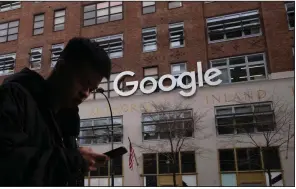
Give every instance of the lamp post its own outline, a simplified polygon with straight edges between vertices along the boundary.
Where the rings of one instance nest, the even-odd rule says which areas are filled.
[[[104,89],[100,88],[97,88],[95,92],[101,93],[105,98],[107,100],[111,116],[111,150],[115,149],[114,148],[113,139],[113,115],[110,103],[107,96],[104,93]],[[114,160],[110,159],[110,164],[111,180],[111,186],[114,186],[114,176],[113,165],[113,161]]]

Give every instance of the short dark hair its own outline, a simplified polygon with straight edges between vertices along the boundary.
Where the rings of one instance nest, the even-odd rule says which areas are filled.
[[[109,79],[111,72],[111,61],[108,55],[102,47],[100,47],[98,43],[87,38],[79,37],[75,37],[70,40],[69,41],[60,56],[65,62],[67,64],[72,64],[72,66],[76,66],[76,69],[84,65],[82,64],[89,64],[91,68],[95,70],[106,79]]]

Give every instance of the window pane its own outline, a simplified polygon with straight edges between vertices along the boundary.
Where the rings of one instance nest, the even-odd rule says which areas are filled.
[[[221,174],[221,181],[222,181],[221,185],[224,186],[237,186],[236,174]]]
[[[93,11],[97,8],[96,7],[95,5],[88,5],[90,6],[85,6],[84,8],[84,12]]]
[[[231,80],[231,82],[240,82],[249,80],[247,78],[246,66],[240,66],[236,67],[230,68]]]
[[[216,110],[216,114],[219,115],[232,114],[232,108],[230,107],[228,108],[220,108]]]
[[[55,13],[55,17],[60,17],[65,15],[65,10],[60,10],[62,11],[56,11]]]
[[[34,22],[35,20],[35,22],[39,21],[43,21],[44,19],[44,14],[40,15],[35,16]]]
[[[54,31],[57,31],[64,30],[64,24],[61,24],[54,26]]]
[[[35,22],[34,24],[34,28],[39,28],[44,27],[44,22],[42,21],[40,22]]]
[[[260,153],[259,149],[255,148],[251,148],[247,149],[237,149],[238,168],[238,170],[261,170],[262,168],[261,162]]]
[[[256,55],[251,55],[247,56],[247,58],[249,63],[252,62],[260,62],[264,60],[263,55],[264,54],[254,54]]]
[[[109,12],[108,9],[101,9],[97,11],[97,17],[108,15]]]
[[[110,11],[111,13],[112,14],[122,12],[122,6],[118,6],[116,7],[111,7]]]
[[[143,167],[144,165],[143,170],[144,170],[143,173],[146,174],[156,174],[157,169],[156,158],[156,154],[143,154]]]
[[[104,16],[102,17],[98,17],[97,19],[97,23],[103,23],[108,22],[108,16]]]
[[[8,27],[8,23],[3,23],[5,24],[0,24],[0,30],[5,29]]]
[[[265,66],[263,65],[256,65],[252,66],[249,66],[250,80],[254,80],[265,79],[266,77]]]
[[[144,186],[149,186],[151,187],[155,186],[156,188],[157,184],[157,176],[145,176],[144,179]]]
[[[257,104],[255,105],[254,106],[254,112],[262,112],[271,111],[272,109],[271,110],[271,105],[269,104]]]
[[[54,23],[55,25],[60,24],[65,22],[65,17],[58,17],[60,18],[55,18]]]
[[[155,6],[150,6],[148,7],[144,7],[143,10],[143,14],[151,13],[155,12]]]
[[[90,19],[88,20],[84,20],[84,26],[94,25],[96,22],[96,20],[94,19]]]
[[[15,22],[10,22],[9,25],[10,29],[12,27],[17,27],[19,25],[19,21],[13,21]]]
[[[224,150],[219,150],[219,155],[220,167],[220,171],[233,171],[235,170],[235,166],[234,151],[233,149],[222,149]]]
[[[249,106],[244,106],[234,107],[235,113],[248,113],[252,112],[252,108],[249,104]]]
[[[43,28],[39,28],[41,29],[34,29],[34,35],[38,35],[43,33]]]
[[[195,156],[194,152],[182,152],[181,155],[181,159],[182,173],[185,173],[196,172],[195,157]]]
[[[7,35],[8,31],[6,29],[4,30],[0,30],[0,36],[4,36]]]
[[[143,3],[143,7],[154,5],[155,5],[155,2],[154,1],[150,2],[145,1],[141,2]]]
[[[0,42],[6,42],[6,40],[7,36],[1,37],[0,35]]]
[[[183,186],[197,186],[196,179],[196,175],[182,175],[182,178]]]
[[[8,41],[17,40],[18,34],[16,34],[8,36]]]
[[[109,3],[110,2],[104,2],[102,3],[98,3],[97,5],[97,9],[107,8]]]
[[[263,151],[263,157],[264,165],[265,169],[281,169],[281,164],[279,154],[278,148],[274,147],[269,147],[271,148],[264,148]]]
[[[9,36],[10,34],[14,34],[18,33],[18,27],[14,28],[10,28],[8,31]]]
[[[122,18],[122,13],[120,13],[116,14],[110,15],[110,21],[121,20]]]
[[[239,57],[229,58],[229,65],[244,64],[245,64],[245,57],[243,56],[241,57]]]
[[[120,2],[111,1],[110,4],[110,6],[113,6],[122,5],[122,4],[121,0]]]
[[[169,2],[169,9],[180,7],[182,6],[182,2]]]

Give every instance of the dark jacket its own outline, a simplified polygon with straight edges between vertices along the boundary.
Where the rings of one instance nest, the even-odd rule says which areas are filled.
[[[75,123],[74,129],[69,129],[70,125],[64,123],[61,114],[56,115],[52,110],[50,100],[51,99],[48,95],[49,87],[43,77],[35,72],[26,68],[19,72],[9,77],[5,80],[0,88],[0,182],[0,186],[70,186],[76,178],[86,171],[86,164],[73,141],[73,136],[78,135],[79,131],[79,120],[78,109],[72,110],[68,117]]]

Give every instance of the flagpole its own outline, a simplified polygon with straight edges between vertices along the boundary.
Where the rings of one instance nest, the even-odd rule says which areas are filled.
[[[137,166],[139,166],[139,164],[138,164],[136,156],[135,157],[135,158]],[[130,145],[131,147],[131,141],[129,137],[128,138]]]

